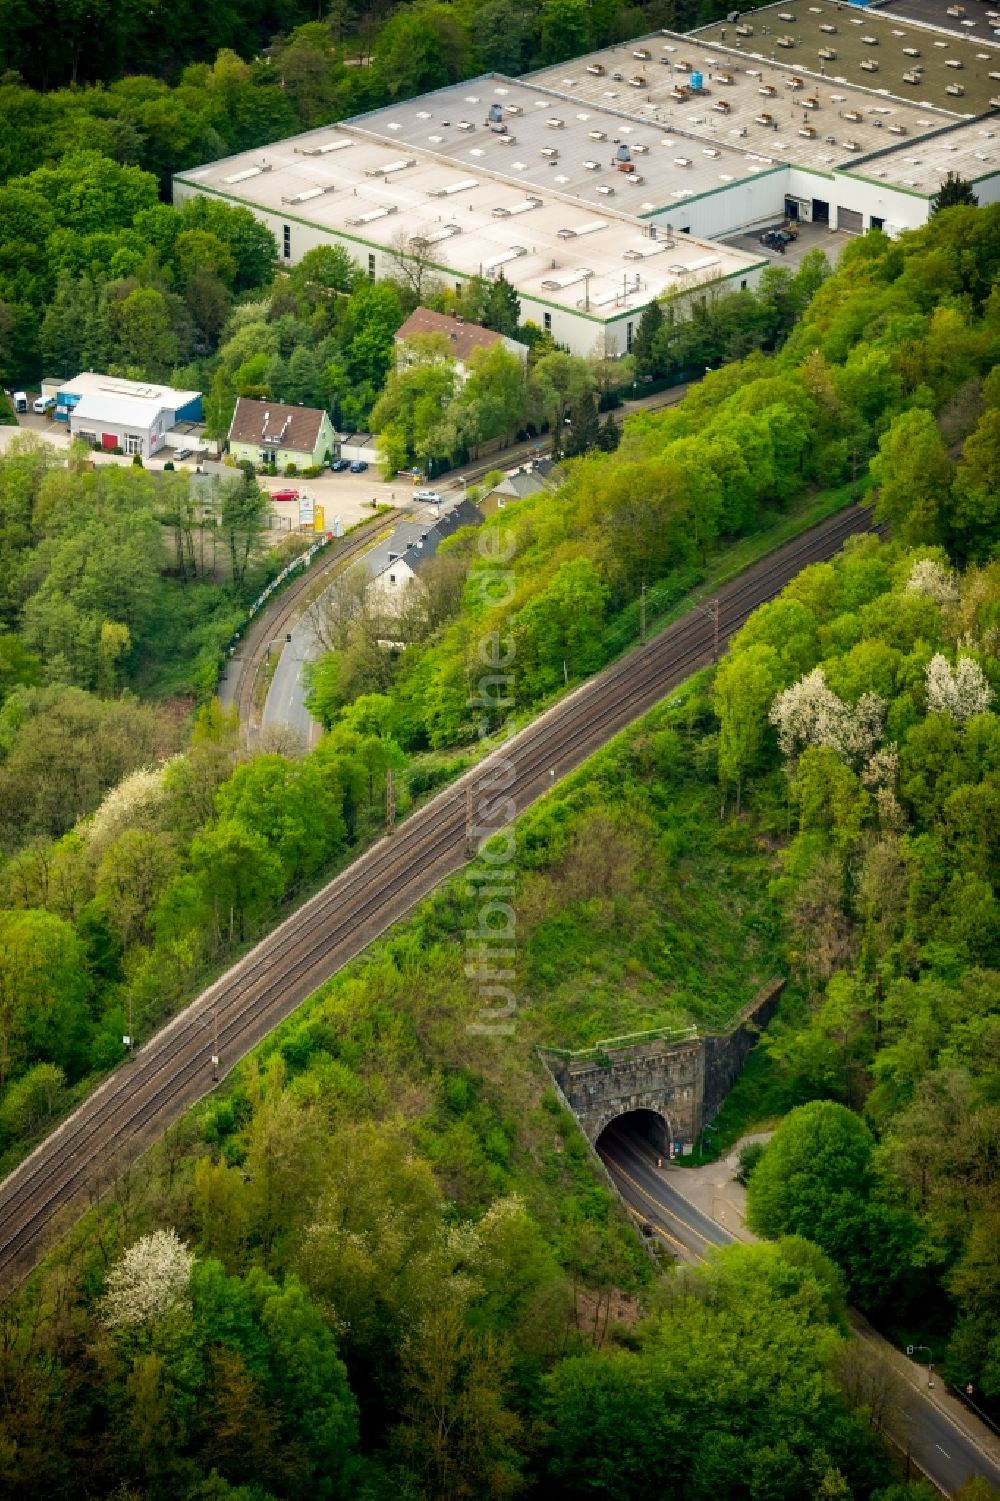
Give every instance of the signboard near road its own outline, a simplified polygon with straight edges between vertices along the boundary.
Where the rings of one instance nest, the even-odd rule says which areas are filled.
[[[304,494],[299,497],[298,503],[299,523],[300,529],[312,530],[314,526],[314,514],[315,510],[313,498]]]

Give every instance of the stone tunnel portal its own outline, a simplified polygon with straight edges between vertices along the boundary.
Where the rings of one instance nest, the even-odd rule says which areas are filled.
[[[651,1145],[659,1155],[669,1156],[672,1133],[670,1123],[663,1114],[649,1108],[640,1108],[625,1111],[611,1118],[600,1131],[596,1144],[599,1150],[603,1138],[612,1133],[639,1138]]]

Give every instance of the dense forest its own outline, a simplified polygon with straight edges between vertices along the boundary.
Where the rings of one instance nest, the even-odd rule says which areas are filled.
[[[169,13],[116,0],[91,6],[60,2],[46,9],[0,0],[0,383],[31,383],[45,374],[66,375],[65,362],[104,362],[155,378],[214,356],[229,307],[270,278],[271,239],[248,214],[235,218],[219,204],[191,208],[180,219],[156,200],[169,198],[172,173],[494,68],[517,73],[650,28],[713,19],[725,9],[725,0],[654,0],[646,9],[613,0],[549,0],[534,7],[519,0],[491,0],[485,5],[359,5],[339,0],[325,13],[298,0],[256,0],[250,5],[183,6]],[[193,383],[206,390],[215,372],[213,365]],[[54,300],[62,311],[45,318]]]
[[[847,1300],[897,1334],[924,1339],[953,1379],[1000,1398],[996,1237],[998,850],[1000,576],[995,558],[1000,457],[1000,209],[953,208],[895,243],[875,232],[849,246],[835,275],[813,261],[758,295],[721,299],[685,326],[650,312],[635,356],[652,374],[710,348],[727,361],[672,411],[629,418],[618,453],[574,459],[557,494],[526,499],[496,517],[515,583],[498,601],[468,533],[453,539],[406,650],[379,650],[385,626],[355,598],[335,601],[312,699],[328,730],[312,755],[243,753],[229,719],[207,702],[187,738],[165,711],[164,679],[185,630],[204,630],[206,671],[240,582],[184,576],[186,477],[165,492],[146,474],[56,468],[30,443],[0,464],[5,633],[0,641],[1,1142],[13,1154],[114,1056],[128,1009],[148,1028],[287,900],[345,857],[379,819],[387,767],[398,770],[401,807],[466,764],[481,727],[468,704],[485,635],[514,646],[514,715],[527,715],[637,639],[640,589],[655,620],[716,566],[720,548],[808,502],[842,503],[866,464],[890,538],[857,540],[837,562],[809,569],[744,627],[718,669],[701,675],[528,814],[518,830],[522,1011],[512,1037],[469,1035],[478,999],[461,963],[475,886],[456,879],[314,998],[138,1168],[5,1309],[0,1355],[0,1481],[11,1496],[219,1497],[548,1495],[645,1497],[652,1482],[683,1501],[914,1498],[875,1435],[872,1390],[845,1335]],[[533,1045],[586,1043],[647,1025],[724,1022],[775,969],[791,976],[782,1007],[721,1123],[728,1134],[783,1116],[770,1146],[746,1159],[751,1220],[768,1243],[732,1249],[701,1270],[655,1277],[540,1072]],[[234,485],[226,557],[252,557],[256,486]],[[188,228],[251,258],[240,220]],[[251,315],[240,360],[293,358],[294,342],[261,351]],[[141,524],[119,528],[123,500]]]

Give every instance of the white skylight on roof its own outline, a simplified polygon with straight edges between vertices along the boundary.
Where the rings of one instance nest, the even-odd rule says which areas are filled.
[[[431,118],[431,112],[423,110],[417,112],[416,118],[422,120],[426,120]]]
[[[403,127],[397,122],[390,122],[386,127],[391,131],[398,131]]]
[[[464,101],[472,104],[476,104],[480,102],[479,96],[466,96]]]

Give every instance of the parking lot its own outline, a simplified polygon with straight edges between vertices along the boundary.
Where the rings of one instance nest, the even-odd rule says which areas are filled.
[[[323,521],[327,530],[334,530],[338,521],[345,530],[372,513],[372,499],[379,505],[403,506],[411,502],[414,490],[420,488],[420,483],[404,480],[384,481],[379,470],[371,466],[362,474],[327,472],[313,479],[261,476],[259,484],[270,495],[283,491],[297,491],[323,508]],[[58,449],[68,449],[69,441],[65,428],[48,418],[30,412],[18,415],[18,427],[0,427],[0,453],[20,432],[34,432]],[[272,501],[274,541],[283,533],[299,529],[299,501]],[[461,476],[448,475],[433,486],[446,497],[462,493]],[[222,477],[233,476],[233,467],[206,459],[202,467],[205,474]],[[132,459],[126,456],[95,452],[94,461],[131,467]],[[164,463],[172,458],[173,450],[164,449],[145,465],[150,471],[162,470]],[[193,471],[195,462],[193,458],[176,467]]]
[[[843,231],[832,230],[825,224],[800,221],[795,227],[799,230],[798,238],[787,245],[784,254],[760,244],[760,236],[768,230],[781,228],[786,221],[777,218],[773,223],[752,232],[742,234],[726,241],[729,245],[751,253],[765,255],[777,265],[787,266],[794,273],[805,254],[814,249],[821,249],[826,255],[831,267],[835,268],[843,249],[855,236]]]

